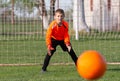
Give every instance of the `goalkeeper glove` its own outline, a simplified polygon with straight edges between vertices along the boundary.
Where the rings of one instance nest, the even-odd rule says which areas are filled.
[[[51,50],[54,50],[54,48],[50,45],[47,46],[48,54],[50,57],[51,55]]]
[[[68,50],[69,53],[71,49],[71,44],[70,43],[66,43],[66,46]]]

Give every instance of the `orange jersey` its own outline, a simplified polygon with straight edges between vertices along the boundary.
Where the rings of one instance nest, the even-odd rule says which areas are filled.
[[[62,23],[61,27],[60,25],[59,27],[58,25],[55,20],[51,22],[48,29],[47,28],[46,39],[46,45],[51,45],[51,38],[54,38],[56,40],[64,40],[65,43],[70,43],[70,40],[68,32],[68,23],[67,22],[63,20]]]

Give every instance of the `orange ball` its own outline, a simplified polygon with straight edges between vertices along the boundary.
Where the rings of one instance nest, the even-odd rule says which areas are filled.
[[[94,80],[99,78],[103,76],[106,70],[107,66],[107,64],[105,60],[102,55],[98,52],[94,50],[89,50],[84,52],[78,57],[77,64],[77,70],[80,76],[84,78],[85,79],[90,80]]]

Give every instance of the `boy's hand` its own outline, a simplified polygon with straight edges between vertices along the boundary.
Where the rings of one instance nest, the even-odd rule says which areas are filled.
[[[48,51],[48,55],[51,56],[51,50],[55,50],[54,49],[51,45],[48,45],[47,49]]]
[[[69,53],[71,49],[71,44],[70,43],[66,43],[66,46],[68,50]]]

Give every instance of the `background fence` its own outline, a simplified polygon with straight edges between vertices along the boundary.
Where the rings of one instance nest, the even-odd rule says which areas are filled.
[[[12,4],[11,2],[6,4],[1,3],[0,8],[0,64],[4,65],[5,64],[9,64],[7,65],[14,64],[42,64],[43,62],[44,57],[46,53],[45,38],[45,34],[46,30],[43,29],[42,19],[39,18],[41,17],[24,18],[26,17],[18,17],[18,16],[14,14],[12,17],[12,10],[7,8]],[[89,33],[83,32],[79,32],[79,38],[80,38],[77,42],[75,39],[75,33],[73,29],[72,5],[70,3],[71,7],[67,6],[64,6],[66,16],[65,20],[67,20],[69,24],[70,27],[69,30],[70,35],[72,44],[74,49],[75,49],[77,55],[79,55],[82,51],[91,49],[100,51],[103,55],[104,54],[108,62],[120,63],[120,55],[119,57],[120,52],[119,47],[120,49],[120,30],[117,30],[120,28],[120,23],[118,23],[114,26],[112,26],[113,28],[112,30],[102,31],[99,31],[99,30],[95,28],[91,28],[90,25],[93,22],[88,22],[93,20],[94,17],[88,16],[90,15],[85,16],[87,20],[86,20],[88,25],[91,29]],[[62,50],[59,50],[60,49],[59,47],[57,48],[59,51],[56,52],[56,56],[52,58],[55,60],[53,61],[51,62],[53,63],[70,63],[72,62],[68,55],[63,53]],[[100,22],[96,20],[94,20],[95,22],[94,21],[95,27]],[[25,6],[21,8],[21,13],[27,7]],[[120,12],[120,7],[118,7],[120,4],[116,6],[113,7],[115,8],[119,8],[119,11],[117,12]],[[109,24],[114,24],[114,20],[112,21],[111,19],[110,23],[106,23]],[[112,18],[116,17],[116,14],[114,14],[110,17]],[[117,18],[120,19],[120,14],[117,14]],[[58,60],[59,58],[64,59],[66,60]],[[113,30],[115,28],[117,27],[118,29]],[[32,4],[27,2],[26,2],[28,4]],[[12,21],[14,18],[14,24],[13,21]]]

